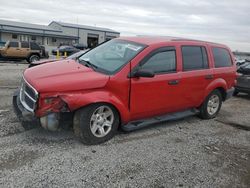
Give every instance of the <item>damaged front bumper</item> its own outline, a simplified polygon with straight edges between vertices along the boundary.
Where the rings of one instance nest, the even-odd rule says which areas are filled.
[[[59,129],[59,124],[60,126],[60,127],[68,129],[68,128],[73,120],[73,114],[71,113],[50,113],[40,118],[36,117],[34,113],[27,110],[22,104],[20,100],[20,90],[18,90],[14,93],[13,98],[13,105],[14,111],[18,118],[21,122],[24,127],[25,128],[28,124],[29,129],[33,127],[41,126],[45,129],[52,131],[55,131]],[[24,125],[25,123],[25,127]]]
[[[20,90],[17,90],[14,94],[12,99],[12,103],[13,105],[14,111],[18,118],[22,123],[26,122],[30,122],[30,124],[39,125],[40,123],[39,124],[39,119],[35,117],[33,113],[25,109],[25,108],[21,103],[20,98],[19,94],[20,96]]]

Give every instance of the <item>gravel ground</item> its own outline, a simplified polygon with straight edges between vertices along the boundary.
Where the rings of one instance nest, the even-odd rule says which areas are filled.
[[[201,120],[196,117],[190,117],[183,120],[153,125],[149,128],[127,134],[119,133],[115,138],[108,142],[97,146],[85,146],[76,139],[71,131],[48,132],[40,128],[24,131],[13,113],[11,105],[11,95],[19,84],[22,72],[27,66],[26,64],[11,64],[5,63],[0,65],[0,187],[250,187],[250,98],[245,95],[233,98],[225,103],[218,117],[212,120]]]

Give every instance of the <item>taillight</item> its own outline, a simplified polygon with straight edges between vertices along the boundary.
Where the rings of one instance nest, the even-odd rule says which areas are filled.
[[[237,72],[236,74],[236,78],[240,77],[241,75],[242,77],[242,74]]]

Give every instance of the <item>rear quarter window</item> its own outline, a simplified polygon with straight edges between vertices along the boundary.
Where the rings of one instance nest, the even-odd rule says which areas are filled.
[[[232,66],[232,60],[230,54],[228,50],[223,48],[214,47],[212,48],[214,60],[215,66],[215,68],[225,67],[229,67]]]
[[[31,50],[41,50],[40,46],[37,44],[33,42],[31,42],[30,45]]]

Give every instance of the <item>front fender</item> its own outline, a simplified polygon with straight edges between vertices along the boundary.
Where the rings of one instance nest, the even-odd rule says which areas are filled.
[[[226,92],[228,88],[227,89],[227,84],[225,80],[221,78],[219,78],[214,80],[206,87],[205,92],[204,98],[205,97],[207,97],[211,92],[217,88],[223,88]]]
[[[70,110],[70,111],[74,111],[85,106],[95,103],[108,103],[114,106],[118,111],[120,115],[122,123],[124,123],[128,122],[130,117],[128,107],[128,103],[124,102],[118,97],[107,91],[92,91],[94,92],[78,93],[68,94],[64,95],[60,95],[61,99],[66,102]]]

